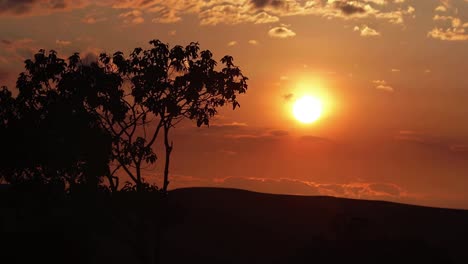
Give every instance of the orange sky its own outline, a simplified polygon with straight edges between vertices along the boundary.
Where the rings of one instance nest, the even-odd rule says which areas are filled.
[[[174,146],[171,187],[192,186],[212,186],[237,187],[269,192],[299,194],[319,194],[371,199],[379,199],[445,207],[468,208],[468,91],[468,0],[315,0],[310,1],[292,0],[136,0],[71,1],[65,0],[38,0],[26,1],[0,0],[0,83],[13,87],[15,79],[23,67],[22,62],[40,48],[55,49],[65,58],[77,50],[91,60],[100,52],[129,51],[138,46],[146,46],[150,39],[159,39],[172,45],[199,41],[202,49],[210,49],[218,59],[227,54],[234,56],[236,62],[250,79],[248,93],[240,98],[241,108],[235,111],[223,109],[209,128],[196,128],[190,123],[183,123],[173,131]],[[291,115],[292,103],[304,92],[323,99],[324,115],[316,122],[307,126],[299,123]],[[149,180],[158,181],[160,173],[160,162],[145,171]]]

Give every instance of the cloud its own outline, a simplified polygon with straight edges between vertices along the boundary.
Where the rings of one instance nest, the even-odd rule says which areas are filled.
[[[388,0],[364,0],[364,2],[369,3],[371,3],[377,5],[387,5],[389,3]],[[403,1],[404,3],[404,0]]]
[[[270,37],[277,38],[288,38],[296,36],[296,33],[286,27],[282,26],[278,27],[275,27],[269,30],[268,34]]]
[[[258,12],[258,11],[249,9],[247,5],[223,3],[221,4],[203,8],[199,10],[198,16],[200,20],[200,24],[203,25],[231,24],[232,25],[244,23],[249,23],[260,24],[278,22],[280,18],[270,13],[264,11]]]
[[[257,8],[263,8],[267,6],[278,7],[280,7],[284,5],[285,1],[279,0],[250,0],[251,3]]]
[[[178,15],[178,14],[176,11],[172,10],[167,10],[163,11],[160,11],[157,17],[153,18],[152,21],[154,23],[158,23],[167,24],[174,23],[178,22],[182,20],[182,17]]]
[[[371,28],[366,25],[364,25],[360,27],[358,26],[354,27],[354,31],[356,31],[360,32],[360,35],[364,37],[371,37],[380,36],[381,34],[374,29]]]
[[[232,122],[230,123],[218,124],[214,124],[210,125],[210,128],[230,128],[228,129],[237,128],[244,128],[248,126],[246,123]]]
[[[31,15],[36,15],[34,14],[42,15],[54,12],[61,11],[65,11],[77,8],[81,8],[90,4],[90,1],[59,0],[2,0],[0,3],[0,14],[10,15],[14,16]]]
[[[386,84],[386,81],[384,80],[374,80],[371,82],[378,85],[385,84]]]
[[[332,142],[331,140],[327,138],[321,137],[310,135],[303,135],[305,136],[301,136],[300,139],[303,140],[311,142]]]
[[[263,134],[252,134],[228,134],[224,135],[225,138],[239,140],[275,140],[276,138],[286,136],[285,134],[281,134],[281,132],[277,132],[272,134],[272,132],[267,132]],[[288,133],[287,131],[284,133]]]
[[[378,85],[376,88],[376,89],[385,91],[390,92],[394,92],[394,91],[393,87],[392,87],[388,85]]]
[[[468,25],[468,22],[463,22],[458,13],[458,9],[451,6],[451,1],[441,1],[441,5],[439,5],[434,11],[443,12],[447,14],[441,15],[437,14],[433,16],[433,21],[440,24],[445,24],[443,25],[437,25],[431,30],[427,33],[427,37],[444,41],[468,41],[468,34],[465,29]]]
[[[228,130],[232,133],[224,134],[224,138],[232,139],[237,140],[248,140],[250,141],[255,140],[266,141],[271,140],[275,140],[289,135],[289,132],[285,130],[274,129],[260,128],[252,128],[248,129],[242,127],[235,130],[230,129]]]
[[[228,42],[227,46],[233,46],[237,45],[237,41],[232,41]]]
[[[131,23],[137,25],[135,24],[140,24],[144,22],[144,19],[141,17],[137,17],[133,19],[132,18]]]
[[[444,136],[436,135],[429,132],[413,130],[402,130],[395,134],[394,139],[402,143],[408,144],[410,146],[416,147],[422,151],[419,153],[430,153],[430,159],[434,160],[443,158],[450,160],[451,163],[456,161],[464,163],[468,160],[468,141],[465,139],[456,139]]]
[[[230,122],[228,123],[211,123],[208,128],[203,128],[201,131],[203,131],[204,131],[205,135],[209,136],[216,135],[214,134],[219,135],[222,137],[229,137],[229,135],[237,135],[252,134],[256,134],[257,132],[254,128],[250,128],[247,123],[239,122]],[[197,127],[193,127],[197,130],[195,131],[199,131],[201,129]]]
[[[434,150],[446,152],[463,158],[468,158],[468,142],[462,142],[456,141],[452,139],[442,137],[425,132],[413,130],[400,130],[394,137],[397,141],[407,142],[434,149]]]
[[[392,67],[391,72],[397,73],[395,72],[399,72],[402,70],[393,68]]]
[[[71,41],[63,40],[56,40],[56,44],[60,46],[68,46],[72,44],[72,43]]]
[[[95,15],[86,15],[81,21],[82,23],[89,24],[94,24],[105,21],[108,19],[105,17],[99,17]]]
[[[372,183],[368,185],[368,188],[372,191],[376,193],[380,193],[381,195],[398,196],[401,194],[402,190],[400,187],[394,184],[382,183]]]
[[[228,188],[235,188],[265,193],[295,195],[312,195],[310,196],[323,195],[359,199],[390,200],[397,201],[414,196],[397,184],[384,182],[360,182],[338,183],[324,183],[288,178],[281,178],[277,179],[261,177],[231,177],[208,179],[201,179],[194,177],[186,177],[175,176],[172,181],[172,188],[179,188],[197,186],[219,187]]]
[[[467,41],[468,39],[468,34],[466,33],[464,28],[456,29],[458,28],[449,28],[445,29],[441,28],[434,28],[429,32],[428,32],[427,36],[432,38],[441,40],[446,41]]]
[[[257,143],[261,144],[274,140],[279,140],[286,137],[290,135],[289,131],[283,129],[263,127],[254,126],[250,126],[245,123],[234,122],[230,123],[225,123],[211,124],[208,128],[204,128],[200,130],[200,128],[190,127],[187,133],[193,133],[191,129],[196,129],[201,132],[203,136],[205,136],[222,140],[228,139],[238,141],[248,141],[251,143]],[[233,145],[239,146],[237,141]]]
[[[18,1],[9,0],[5,5],[9,10],[16,6],[22,6],[22,10],[30,11],[35,8],[64,9],[68,9],[85,7],[91,5],[96,5],[121,9],[135,9],[149,13],[153,13],[155,21],[171,22],[180,20],[182,14],[198,14],[202,24],[231,23],[241,23],[245,22],[266,23],[277,22],[279,17],[295,15],[306,15],[311,14],[323,16],[333,15],[334,10],[339,10],[339,12],[348,14],[357,13],[362,13],[362,10],[376,12],[369,6],[365,6],[355,1],[351,2],[347,1],[328,1],[324,4],[322,1],[274,0],[227,1],[217,0],[210,1],[198,0],[155,0],[151,1],[145,0],[103,0],[98,3],[88,0],[77,1],[65,0],[60,1],[56,0],[40,0]],[[365,0],[368,2],[381,5],[382,0]]]
[[[362,7],[355,3],[357,2],[345,1],[334,1],[333,3],[335,8],[340,10],[343,14],[348,15],[361,14],[366,12],[366,10]]]
[[[144,22],[144,18],[141,16],[143,15],[142,11],[137,10],[134,10],[130,11],[123,13],[120,14],[119,17],[122,18],[125,24],[133,24],[135,25],[140,24]]]
[[[289,132],[284,130],[273,130],[269,132],[272,136],[281,137],[290,135],[289,134]]]
[[[395,137],[397,140],[404,141],[414,142],[426,144],[432,144],[438,141],[433,139],[433,137],[427,134],[412,130],[400,130]]]
[[[243,178],[239,177],[229,177],[221,179],[217,179],[216,182],[218,186],[242,189],[266,193],[283,194],[306,195],[320,195],[320,191],[316,186],[307,184],[307,183],[302,181],[291,179],[275,179],[263,178],[247,177]]]
[[[63,9],[68,6],[66,5],[68,4],[66,0],[51,0],[53,1],[49,1],[50,5],[52,9]]]
[[[440,5],[436,7],[435,10],[435,11],[442,12],[447,12],[447,7],[444,6],[444,5]]]
[[[23,1],[11,0],[8,0],[0,2],[0,13],[11,13],[16,15],[20,15],[29,12],[36,1]]]
[[[35,41],[29,38],[18,39],[10,40],[4,39],[0,41],[0,48],[1,46],[7,60],[12,61],[12,60],[17,61],[22,63],[26,58],[30,58],[40,49],[36,46]]]
[[[33,39],[27,38],[22,38],[20,39],[0,39],[0,86],[4,85],[14,87],[18,72],[22,72],[22,67],[24,64],[25,59],[31,59],[35,53],[37,53],[40,47],[38,45]]]
[[[392,86],[388,85],[386,81],[384,80],[376,80],[372,81],[376,86],[375,88],[379,90],[385,91],[388,92],[393,92],[394,90],[394,88]]]
[[[468,142],[464,141],[457,141],[453,139],[439,136],[426,132],[411,130],[400,130],[394,137],[397,141],[412,143],[423,147],[432,149],[436,151],[450,154],[463,159],[468,159]]]
[[[407,6],[407,8],[405,9],[399,8],[395,10],[386,12],[375,11],[373,12],[374,14],[373,15],[378,19],[388,20],[390,23],[398,25],[403,25],[404,23],[405,17],[410,17],[415,18],[415,8],[412,6]]]
[[[2,0],[0,3],[0,13],[9,13],[15,15],[21,15],[25,14],[29,12],[37,5],[43,3],[41,4],[46,4],[50,2],[51,1],[29,0]],[[62,6],[60,5],[55,5],[55,8]],[[63,7],[64,2],[60,1]],[[49,7],[54,8],[53,4]]]
[[[248,44],[253,45],[257,45],[260,43],[256,40],[252,40],[254,39],[250,40],[249,39]]]
[[[147,21],[142,17],[149,17],[153,23],[175,23],[181,21],[184,15],[195,15],[199,20],[201,25],[206,25],[251,23],[258,24],[279,22],[282,17],[313,15],[328,19],[337,18],[346,20],[351,19],[360,19],[369,18],[385,20],[395,24],[403,24],[404,16],[411,16],[415,9],[410,6],[403,7],[403,1],[399,1],[369,0],[354,1],[336,0],[241,0],[237,1],[231,0],[213,0],[209,1],[203,0],[103,0],[99,1],[85,0],[76,1],[72,0],[3,0],[0,4],[0,14],[15,16],[20,15],[42,15],[60,11],[68,11],[97,5],[101,11],[105,8],[121,9],[123,14],[138,11],[145,14],[123,20],[127,24],[139,24]],[[83,23],[92,24],[106,20],[98,16],[89,14],[82,19]]]

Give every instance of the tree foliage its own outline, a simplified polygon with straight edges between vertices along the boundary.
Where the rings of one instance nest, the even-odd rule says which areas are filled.
[[[17,81],[18,95],[15,99],[4,86],[0,93],[0,137],[2,148],[2,154],[0,174],[10,183],[57,183],[70,188],[79,184],[85,184],[95,189],[100,181],[100,176],[106,174],[111,152],[111,139],[107,132],[99,126],[99,120],[78,104],[73,102],[73,98],[64,96],[57,88],[66,65],[63,59],[58,59],[54,50],[47,54],[42,50],[34,56],[34,60],[25,60],[26,72],[21,73]]]
[[[85,175],[93,174],[106,177],[112,190],[118,190],[119,180],[115,173],[122,171],[135,183],[135,189],[140,191],[151,187],[143,181],[142,165],[154,163],[157,159],[154,149],[156,141],[161,135],[165,151],[163,192],[168,189],[170,157],[173,147],[169,132],[179,122],[184,119],[193,120],[198,126],[207,125],[220,107],[230,105],[235,110],[239,105],[237,96],[247,91],[247,79],[233,62],[232,56],[223,56],[220,68],[209,50],[200,51],[199,44],[193,42],[185,47],[177,45],[172,48],[158,40],[151,40],[149,49],[135,48],[127,57],[121,52],[100,55],[98,62],[84,63],[77,52],[66,60],[58,58],[56,52],[39,51],[32,60],[25,61],[25,72],[21,73],[17,81],[18,95],[15,99],[6,88],[0,92],[2,137],[5,140],[19,135],[25,142],[16,137],[8,151],[12,151],[11,159],[23,163],[9,166],[21,170],[1,172],[10,175],[8,181],[16,181],[38,175],[41,179],[62,176],[69,183],[80,181],[91,181]],[[73,175],[64,168],[73,168]]]

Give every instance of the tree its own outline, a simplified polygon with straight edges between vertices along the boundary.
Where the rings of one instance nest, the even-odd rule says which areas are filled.
[[[54,128],[55,134],[49,134],[52,147],[65,132],[67,141],[72,138],[86,140],[77,146],[73,145],[68,146],[76,155],[68,159],[74,162],[65,165],[79,168],[84,162],[98,176],[103,175],[107,177],[111,189],[115,191],[119,188],[119,178],[115,176],[117,171],[124,171],[135,185],[135,190],[141,191],[151,187],[143,180],[142,169],[143,165],[156,162],[157,157],[153,150],[155,144],[161,133],[164,146],[164,179],[161,190],[166,193],[169,183],[169,173],[170,157],[174,146],[170,138],[171,128],[184,119],[194,120],[198,126],[207,125],[219,107],[230,105],[235,109],[239,106],[237,95],[247,91],[247,79],[233,62],[232,56],[225,56],[220,60],[223,66],[220,70],[216,69],[217,63],[209,50],[200,51],[199,44],[193,42],[184,47],[178,45],[171,48],[158,40],[152,40],[150,49],[137,48],[126,58],[122,52],[117,52],[112,55],[101,54],[98,61],[87,64],[82,61],[78,53],[73,54],[67,61],[57,57],[56,52],[52,51],[47,54],[43,49],[34,56],[34,60],[25,61],[26,72],[20,74],[17,84],[19,96],[13,100],[6,89],[0,95],[2,105],[14,105],[13,111],[0,112],[5,127],[13,128],[13,122],[7,120],[30,120],[21,124],[36,124],[34,120],[41,120],[41,124],[48,128]],[[102,141],[102,152],[97,156],[90,156],[88,146],[99,146]],[[79,129],[73,125],[87,128],[87,136],[75,134]],[[60,130],[60,121],[68,124],[69,130],[65,131]],[[80,175],[90,175],[91,170],[86,172],[78,170]],[[61,157],[49,157],[48,160],[60,160]],[[66,178],[70,183],[76,176]],[[50,166],[58,173],[66,173]],[[34,163],[27,168],[37,168]],[[91,181],[92,176],[88,176],[86,181]],[[106,150],[111,154],[106,156]]]
[[[55,183],[72,190],[78,185],[86,185],[95,190],[100,182],[100,177],[106,173],[111,155],[111,139],[107,132],[99,126],[99,120],[84,108],[74,103],[56,88],[62,73],[66,66],[64,60],[58,58],[53,50],[47,54],[44,50],[40,50],[33,59],[25,61],[26,71],[19,76],[17,83],[19,94],[15,99],[4,86],[0,92],[0,137],[2,148],[2,155],[0,175],[10,183],[35,183],[46,184]]]
[[[217,63],[209,50],[200,51],[198,43],[192,42],[184,48],[177,45],[170,49],[168,45],[156,40],[151,40],[152,49],[143,50],[137,47],[126,59],[122,52],[116,52],[112,57],[101,53],[100,60],[109,71],[118,73],[128,81],[129,92],[122,97],[121,105],[126,104],[128,110],[123,118],[117,121],[120,129],[114,130],[112,122],[104,122],[115,137],[121,139],[115,144],[115,158],[137,185],[142,185],[141,166],[143,161],[152,163],[157,159],[151,149],[162,128],[165,152],[164,175],[162,191],[166,193],[169,183],[169,172],[170,158],[173,148],[173,143],[169,138],[169,133],[172,127],[185,118],[196,121],[197,126],[208,125],[210,120],[217,112],[217,108],[226,105],[232,105],[233,109],[239,106],[236,95],[247,92],[247,79],[238,67],[233,64],[233,57],[225,56],[220,60],[224,67],[219,71],[215,70]],[[143,134],[135,137],[135,132],[139,126],[143,128]],[[154,126],[153,130],[148,133],[148,126],[151,122]],[[135,168],[135,175],[128,169],[129,165]],[[103,120],[108,121],[107,113],[105,110]]]

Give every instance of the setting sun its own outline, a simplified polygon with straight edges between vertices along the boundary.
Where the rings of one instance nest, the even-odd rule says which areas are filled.
[[[322,106],[321,102],[317,99],[313,97],[309,96],[304,96],[300,98],[294,103],[293,110],[293,114],[296,119],[302,123],[306,124],[311,123],[315,121],[321,116],[322,112]]]

